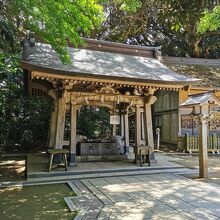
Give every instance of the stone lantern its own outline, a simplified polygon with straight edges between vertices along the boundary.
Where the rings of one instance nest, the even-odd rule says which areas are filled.
[[[180,108],[192,108],[192,113],[194,117],[198,120],[199,125],[198,129],[199,139],[199,177],[202,178],[207,178],[208,176],[208,151],[207,153],[208,145],[208,122],[215,119],[211,111],[213,105],[214,106],[220,106],[220,101],[214,93],[215,92],[206,92],[208,93],[203,93],[191,95],[189,97],[185,102],[180,105]]]

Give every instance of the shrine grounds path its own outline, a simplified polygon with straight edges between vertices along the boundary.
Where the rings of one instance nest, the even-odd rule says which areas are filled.
[[[168,173],[166,174],[160,174],[140,175],[116,177],[96,178],[91,179],[75,180],[71,182],[80,190],[81,195],[72,198],[74,204],[82,210],[84,210],[82,219],[97,219],[101,220],[114,219],[134,220],[151,219],[169,219],[182,220],[193,219],[197,220],[204,219],[220,219],[220,186],[213,184],[194,181],[175,174]]]
[[[72,219],[76,212],[79,213],[78,219],[100,220],[117,219],[133,220],[146,219],[196,219],[220,219],[220,157],[218,155],[209,157],[209,178],[206,180],[202,179],[198,179],[198,170],[180,175],[171,171],[162,173],[148,173],[140,175],[140,172],[133,172],[129,175],[107,176],[104,174],[94,178],[85,175],[81,178],[63,180],[54,184],[50,181],[43,184],[51,184],[44,187],[34,183],[33,186],[24,186],[16,192],[10,193],[11,187],[2,189],[1,199],[4,203],[0,204],[1,213],[5,213],[3,219],[19,219],[24,211],[29,214],[28,219],[32,218],[33,211],[32,208],[36,208],[37,202],[44,205],[36,211],[37,215],[41,214],[41,218],[47,216],[48,220],[50,215],[52,219]],[[198,156],[181,155],[161,152],[157,156],[164,157],[169,161],[183,166],[187,169],[198,168]],[[14,160],[8,161],[2,161],[4,174],[8,170],[9,174],[3,178],[14,180],[15,174],[21,174],[17,180],[25,182],[22,176],[24,163],[22,159],[18,160]],[[20,204],[20,208],[16,211],[17,203],[12,204],[12,199]],[[68,207],[76,210],[72,213],[67,209]],[[51,198],[47,198],[49,190],[51,193]],[[25,196],[25,191],[27,191],[27,195],[31,195],[31,198]],[[10,177],[10,168],[13,175]],[[57,208],[54,204],[60,205]],[[67,183],[70,187],[66,188]],[[49,204],[53,205],[50,208]],[[29,204],[27,207],[25,203]]]

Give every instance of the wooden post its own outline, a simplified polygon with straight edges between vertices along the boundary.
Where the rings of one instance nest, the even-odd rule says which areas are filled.
[[[115,136],[116,134],[117,125],[115,124],[113,124],[112,127],[112,136]]]
[[[145,133],[146,141],[147,145],[153,148],[154,148],[153,131],[152,120],[151,105],[146,103],[145,102],[144,108],[145,124]]]
[[[139,105],[136,105],[135,112],[135,144],[134,148],[135,158],[134,163],[137,163],[138,157],[138,150],[141,145],[141,110]]]
[[[218,147],[217,140],[217,133],[213,133],[212,136],[212,138],[213,142],[212,140],[213,144],[213,150],[216,151]]]
[[[120,127],[121,125],[120,134],[122,136],[124,136],[124,119],[123,114],[121,114],[120,119]]]
[[[124,113],[124,127],[125,141],[125,146],[127,146],[128,148],[129,144],[129,126],[128,117],[128,113],[127,111],[125,115]]]
[[[56,127],[57,111],[57,104],[55,104],[54,109],[51,113],[50,121],[49,136],[49,141],[48,146],[51,148],[55,148],[55,144],[56,132]]]
[[[208,154],[207,150],[208,142],[208,123],[206,118],[204,117],[208,116],[209,111],[209,107],[208,105],[205,105],[201,106],[201,116],[199,126],[199,177],[202,178],[207,178],[208,176]]]
[[[145,135],[145,125],[144,118],[144,114],[145,113],[141,112],[141,132],[142,138],[140,139],[145,140],[146,140]],[[146,143],[145,142],[145,144],[146,144]]]
[[[179,108],[178,113],[178,134],[176,135],[181,136],[182,131],[181,122],[182,118],[181,117],[181,111]]]
[[[71,104],[70,111],[70,118],[71,116],[70,125],[70,154],[69,165],[72,166],[76,166],[76,153],[77,137],[77,106],[73,104]]]
[[[136,109],[135,114],[135,119],[136,117],[135,124],[135,142],[136,146],[140,146],[141,144],[141,113],[140,106],[137,105],[135,111]]]
[[[121,114],[120,119],[120,134],[123,138],[125,134],[124,133],[124,119],[123,114]],[[122,140],[122,143],[124,147],[124,140]]]
[[[57,114],[56,132],[55,145],[55,149],[62,149],[63,147],[64,132],[65,124],[66,105],[66,99],[63,97],[58,99]]]
[[[146,97],[144,105],[144,110],[145,128],[145,136],[147,145],[150,147],[150,158],[151,160],[155,160],[154,151],[154,143],[153,132],[152,117],[152,113],[151,108],[152,104],[154,104],[157,99],[155,96],[151,95],[147,96],[149,97]]]

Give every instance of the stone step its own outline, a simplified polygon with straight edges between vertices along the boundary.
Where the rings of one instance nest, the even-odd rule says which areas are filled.
[[[176,169],[182,169],[185,167],[175,166],[165,166],[160,167],[137,167],[133,168],[109,169],[105,169],[89,170],[71,171],[64,171],[48,172],[44,172],[28,173],[27,176],[28,179],[31,178],[51,177],[57,176],[61,177],[62,176],[68,176],[73,175],[71,176],[78,175],[83,175],[94,174],[111,173],[118,172],[116,173],[130,172],[151,171],[163,170]]]

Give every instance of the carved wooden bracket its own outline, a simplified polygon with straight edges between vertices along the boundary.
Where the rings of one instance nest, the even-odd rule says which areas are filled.
[[[149,95],[145,97],[145,104],[152,105],[157,101],[157,97],[153,95]]]

